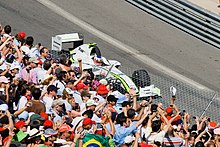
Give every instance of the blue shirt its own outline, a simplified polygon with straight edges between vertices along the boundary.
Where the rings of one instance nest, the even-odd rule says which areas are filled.
[[[129,127],[125,128],[124,126],[119,125],[115,125],[115,128],[116,132],[114,136],[113,137],[113,138],[115,142],[116,146],[118,146],[124,143],[124,140],[126,136],[130,135],[137,129],[136,126],[136,122],[132,122]]]

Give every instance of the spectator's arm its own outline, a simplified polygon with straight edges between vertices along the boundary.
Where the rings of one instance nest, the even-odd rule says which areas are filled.
[[[4,48],[11,38],[12,37],[8,37],[6,41],[0,46],[0,51]]]
[[[207,121],[207,117],[204,117],[199,125],[199,126],[197,131],[201,130],[203,126],[203,124]]]
[[[187,133],[190,125],[189,124],[189,119],[188,121],[189,115],[187,112],[184,114],[184,129]]]
[[[80,58],[78,59],[79,67],[79,72],[81,75],[82,71],[82,59]]]
[[[27,106],[24,106],[24,107],[14,112],[14,115],[17,116],[27,109]]]
[[[9,111],[6,111],[6,114],[8,118],[9,122],[9,130],[13,130],[14,126],[14,125],[11,114]]]
[[[201,137],[207,132],[205,130],[199,134],[195,140],[195,142],[199,142]]]
[[[3,76],[7,74],[10,68],[11,67],[7,65],[6,68],[0,75]]]
[[[5,88],[6,101],[7,104],[9,101],[9,86],[11,85],[7,84]]]
[[[147,125],[147,127],[151,127],[152,125],[152,121],[155,117],[156,115],[155,111],[149,118]],[[146,114],[149,114],[149,110],[148,113]]]
[[[16,48],[15,49],[17,53],[18,59],[17,57],[17,62],[20,63],[21,63],[23,58],[22,55],[21,51],[20,51],[14,42],[13,41],[12,48]]]
[[[135,139],[133,147],[138,147],[139,145],[138,146],[138,141],[140,137],[140,135],[137,131],[135,134]]]
[[[113,136],[114,136],[115,132],[116,132],[114,124],[112,121],[111,117],[111,113],[110,110],[107,114],[107,117],[109,121],[111,130],[110,134]]]
[[[147,116],[149,115],[150,111],[142,117],[136,124],[136,128],[137,127],[142,124],[142,123]],[[156,114],[155,111],[150,117],[149,120],[151,120],[152,123],[153,118],[157,115]],[[150,127],[151,125],[151,124],[150,122]]]
[[[133,108],[136,112],[137,108],[137,97],[136,92],[132,87],[129,91],[130,96],[133,98]]]
[[[133,119],[135,121],[139,121],[143,115],[143,114],[145,107],[141,107],[141,109],[138,115],[138,116]]]

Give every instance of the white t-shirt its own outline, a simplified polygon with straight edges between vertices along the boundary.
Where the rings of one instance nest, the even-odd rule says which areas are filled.
[[[24,108],[27,102],[27,98],[24,96],[22,96],[19,101],[17,107],[18,109],[16,110],[21,110],[19,109]]]
[[[25,53],[24,54],[30,57],[30,49],[26,46],[21,46],[21,50]]]
[[[58,80],[57,80],[55,81],[54,81],[53,85],[54,85],[58,88],[59,88],[57,92],[57,95],[62,95],[64,88],[65,90],[66,83],[62,81],[62,82]]]
[[[74,96],[75,102],[79,104],[79,106],[83,103],[82,98],[79,92],[78,91],[74,91],[73,98]]]
[[[44,96],[42,100],[45,105],[46,109],[46,113],[51,114],[52,112],[52,108],[53,98],[46,96],[45,97]]]

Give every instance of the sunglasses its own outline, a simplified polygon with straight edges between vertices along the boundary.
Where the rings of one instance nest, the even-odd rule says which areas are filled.
[[[0,113],[5,114],[6,112],[7,111],[0,110]]]

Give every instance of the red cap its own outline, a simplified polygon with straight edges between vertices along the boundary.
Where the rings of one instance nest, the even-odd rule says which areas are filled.
[[[52,129],[53,125],[53,122],[50,120],[46,120],[43,125],[45,127],[51,127]]]
[[[169,114],[173,112],[173,108],[171,107],[167,107],[166,110],[167,113]]]
[[[153,145],[149,145],[145,143],[141,142],[140,145],[140,147],[153,147]]]
[[[45,119],[43,120],[48,120],[48,114],[45,112],[43,112],[39,115]]]
[[[217,125],[217,123],[212,121],[210,123],[209,121],[208,128],[211,129],[215,129]]]
[[[72,131],[74,130],[69,126],[70,125],[64,124],[60,126],[59,131],[59,132]]]
[[[36,59],[40,62],[37,63],[43,65],[43,61],[39,58]]]
[[[18,129],[22,128],[22,127],[26,126],[26,123],[24,121],[20,120],[19,121],[15,123],[15,127]]]
[[[95,124],[95,121],[93,121],[89,118],[84,118],[83,123],[84,126],[89,125]]]
[[[104,84],[100,84],[102,85],[98,86],[97,90],[97,94],[104,95],[109,93],[107,92],[109,92],[107,88]]]
[[[25,32],[19,32],[18,35],[19,38],[24,39],[26,36]]]
[[[78,83],[76,86],[76,88],[77,90],[82,89],[88,89],[88,85],[87,87],[84,83]]]

